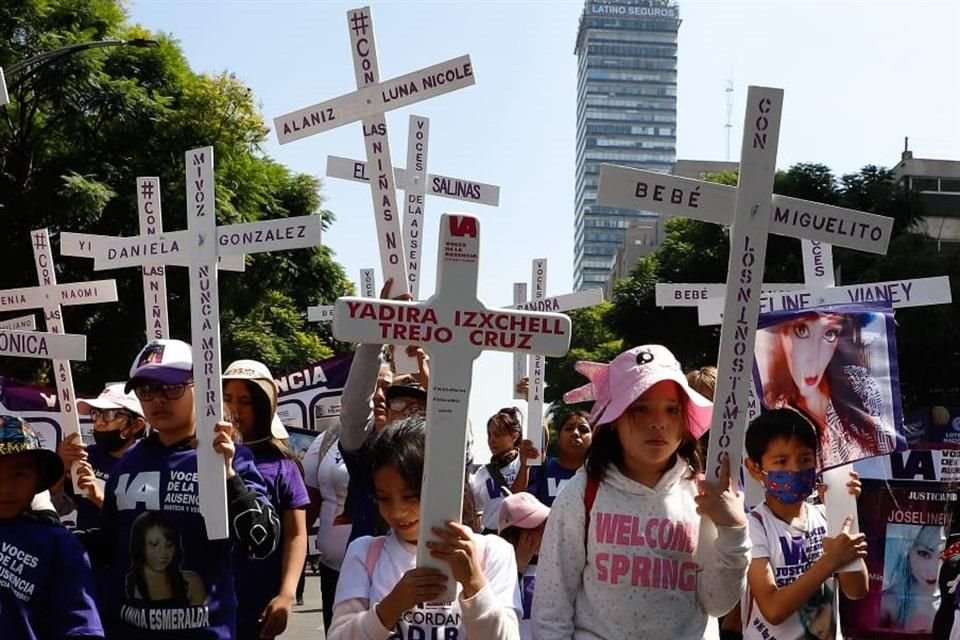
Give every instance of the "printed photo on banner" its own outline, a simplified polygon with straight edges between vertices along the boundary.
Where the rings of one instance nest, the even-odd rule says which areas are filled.
[[[759,399],[768,410],[788,406],[803,412],[816,425],[820,436],[819,467],[824,469],[903,449],[907,445],[903,436],[893,314],[889,309],[859,305],[838,305],[810,309],[783,311],[760,315],[755,352],[755,378]]]
[[[869,592],[866,598],[856,601],[842,601],[841,619],[844,636],[853,640],[918,639],[934,638],[932,631],[937,610],[943,605],[953,609],[953,594],[941,593],[940,574],[943,564],[942,558],[953,523],[957,501],[960,455],[958,450],[909,450],[858,462],[855,467],[861,476],[862,492],[858,502],[859,525],[868,543],[867,563],[869,578]]]
[[[126,600],[136,602],[148,602],[154,605],[161,604],[178,607],[202,605],[207,600],[207,590],[200,576],[195,572],[181,570],[184,559],[180,533],[168,520],[163,512],[149,511],[138,516],[132,526],[130,535],[131,567],[125,578],[124,595]]]

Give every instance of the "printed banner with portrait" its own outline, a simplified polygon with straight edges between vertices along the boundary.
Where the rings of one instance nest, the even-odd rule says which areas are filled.
[[[869,593],[865,598],[855,601],[842,600],[841,621],[844,637],[856,640],[929,640],[942,596],[939,583],[943,554],[957,503],[957,490],[960,485],[960,450],[909,450],[859,462],[855,466],[862,479],[862,493],[858,501],[859,524],[868,544],[867,566],[869,577]],[[953,596],[947,593],[945,605],[952,609]]]
[[[906,442],[903,436],[893,314],[890,309],[861,305],[836,305],[810,309],[783,311],[760,315],[756,341],[754,379],[758,387],[757,394],[766,409],[789,406],[805,414],[816,426],[820,434],[819,469],[827,469],[870,457],[905,449]]]

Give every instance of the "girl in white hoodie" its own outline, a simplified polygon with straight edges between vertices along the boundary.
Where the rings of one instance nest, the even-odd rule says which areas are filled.
[[[627,350],[609,364],[579,362],[576,368],[592,382],[565,395],[566,403],[595,400],[590,420],[596,429],[586,463],[555,500],[543,538],[533,604],[534,638],[540,640],[702,639],[709,615],[720,616],[734,607],[744,589],[750,546],[742,497],[730,481],[729,466],[724,466],[718,486],[702,482],[697,438],[708,429],[712,404],[690,388],[676,358],[662,345],[649,345]],[[711,519],[719,532],[714,547],[696,555],[710,561],[699,563],[695,557],[701,518]]]

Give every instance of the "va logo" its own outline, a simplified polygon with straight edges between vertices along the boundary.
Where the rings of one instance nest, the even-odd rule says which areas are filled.
[[[475,238],[478,236],[477,219],[472,217],[464,216],[451,216],[448,217],[449,222],[450,234],[455,237],[468,237]]]

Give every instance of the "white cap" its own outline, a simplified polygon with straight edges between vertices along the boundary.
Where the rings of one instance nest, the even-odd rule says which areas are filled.
[[[289,439],[289,434],[276,412],[279,388],[270,371],[263,363],[253,360],[245,359],[235,361],[229,364],[221,377],[224,381],[232,379],[254,381],[267,394],[272,407],[271,436],[278,439]],[[264,386],[268,383],[272,393]]]
[[[79,413],[87,416],[92,408],[101,409],[125,409],[143,418],[144,413],[140,402],[132,392],[124,393],[124,383],[109,383],[96,399],[77,399],[77,406]]]

